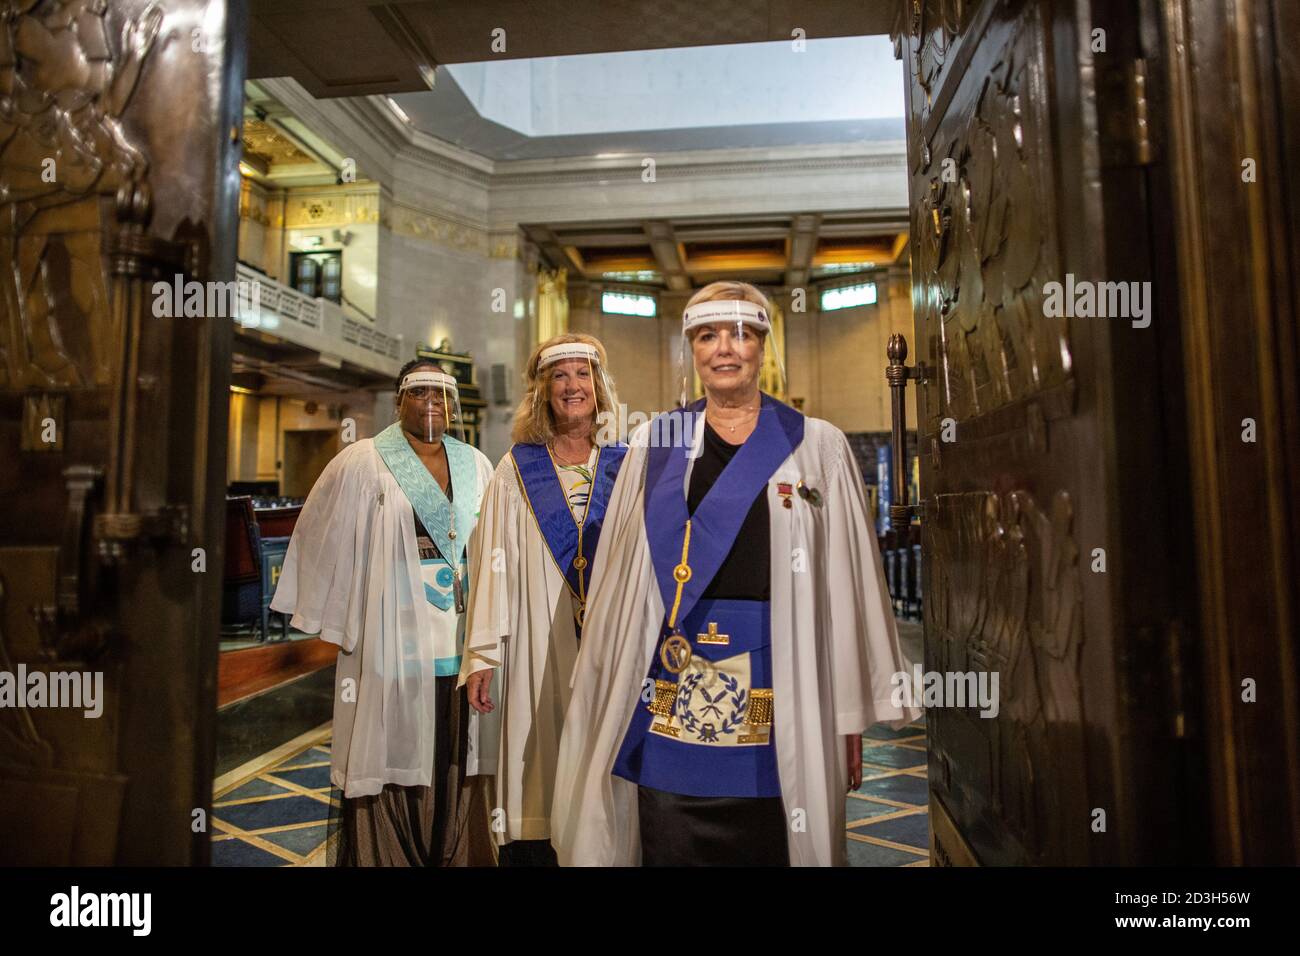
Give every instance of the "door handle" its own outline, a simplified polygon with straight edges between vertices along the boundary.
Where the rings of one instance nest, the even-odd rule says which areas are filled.
[[[900,333],[892,333],[888,339],[887,354],[889,361],[885,373],[891,392],[892,429],[891,436],[894,498],[890,506],[890,527],[896,530],[908,528],[914,513],[924,516],[923,504],[913,505],[909,502],[908,465],[906,450],[906,409],[905,398],[907,382],[911,380],[919,385],[927,382],[926,367],[920,363],[911,367],[904,365],[908,355],[907,339]]]
[[[193,240],[166,240],[149,235],[145,229],[152,215],[152,196],[147,184],[134,180],[121,186],[116,197],[117,229],[110,234],[107,250],[111,268],[111,308],[116,340],[108,431],[109,446],[108,463],[104,478],[103,507],[93,521],[100,559],[108,565],[123,561],[128,546],[145,537],[184,539],[189,527],[184,506],[165,504],[145,513],[140,510],[138,447],[141,434],[149,430],[141,423],[142,357],[141,352],[144,323],[150,320],[151,284],[158,276],[176,273],[188,278],[195,275],[198,250]]]
[[[104,617],[105,603],[96,561],[90,555],[90,534],[92,503],[102,472],[98,467],[77,464],[64,470],[68,501],[57,562],[54,602],[30,608],[37,626],[43,656],[48,662],[85,663],[97,659],[109,646],[112,634]]]

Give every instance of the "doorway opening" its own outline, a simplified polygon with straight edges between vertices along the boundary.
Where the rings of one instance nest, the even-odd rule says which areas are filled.
[[[881,361],[864,365],[862,356],[883,356],[891,333],[912,334],[902,67],[881,14],[844,5],[849,17],[759,31],[750,42],[695,29],[656,49],[625,49],[612,13],[591,11],[581,31],[505,26],[507,56],[493,51],[494,32],[461,21],[446,31],[436,68],[419,71],[414,85],[339,97],[344,82],[320,83],[318,50],[289,55],[293,41],[254,18],[254,60],[246,86],[238,259],[241,276],[261,284],[263,307],[237,324],[233,352],[243,414],[230,416],[246,436],[240,480],[269,482],[258,522],[299,509],[322,465],[347,443],[372,437],[393,419],[393,374],[406,359],[430,355],[457,381],[476,444],[494,461],[505,453],[524,360],[534,345],[559,331],[586,332],[604,342],[627,414],[649,416],[674,406],[682,308],[693,291],[718,278],[741,279],[761,287],[775,305],[786,375],[778,398],[847,432],[870,496],[909,653],[920,660],[920,594],[915,529],[889,527],[891,407]],[[864,742],[867,783],[850,799],[846,840],[851,860],[862,865],[923,865],[929,860],[924,727],[869,730]],[[311,776],[317,816],[288,832],[320,835],[331,805],[327,773],[329,700],[321,699],[318,722],[298,721],[278,734],[290,746],[218,754],[217,827],[259,787],[289,797],[285,779]],[[322,861],[322,846],[273,846],[280,832],[247,833],[235,820],[213,840],[213,862],[256,859],[269,865]],[[245,656],[313,640],[272,622],[266,646],[237,650]],[[294,682],[263,693],[289,695],[310,677],[295,673]],[[324,293],[325,264],[338,276],[336,297]],[[223,709],[218,724],[246,719],[241,711]],[[275,68],[296,59],[307,68]]]

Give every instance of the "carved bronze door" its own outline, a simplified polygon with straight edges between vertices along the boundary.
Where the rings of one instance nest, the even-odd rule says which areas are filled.
[[[979,707],[939,706],[928,711],[933,854],[935,864],[1090,864],[1203,858],[1204,808],[1187,786],[1186,633],[1192,574],[1181,409],[1180,341],[1169,298],[1177,289],[1156,249],[1174,247],[1161,214],[1161,127],[1149,114],[1161,48],[1142,3],[921,0],[905,3],[895,39],[906,76],[918,402],[927,673],[997,673],[998,713],[982,717]],[[1090,284],[1097,297],[1091,310],[1079,297]]]
[[[230,315],[160,316],[152,284],[233,279],[245,14],[241,1],[206,0],[3,0],[0,22],[0,481],[0,675],[10,695],[0,715],[0,864],[204,863],[214,755],[216,640],[219,609]]]

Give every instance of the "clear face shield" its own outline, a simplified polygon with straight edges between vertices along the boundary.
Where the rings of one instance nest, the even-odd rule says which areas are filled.
[[[443,372],[426,366],[414,370],[403,379],[398,395],[398,414],[404,430],[418,441],[431,444],[439,441],[448,434],[457,439],[464,441],[464,423],[455,378]]]
[[[748,393],[755,383],[762,392],[781,398],[785,396],[786,376],[778,338],[774,333],[771,319],[764,307],[745,300],[720,300],[700,303],[690,307],[684,313],[682,339],[678,362],[678,379],[680,383],[680,403],[684,406],[709,391],[719,396]]]
[[[612,381],[603,367],[595,347],[581,342],[568,342],[549,347],[541,352],[538,363],[539,382],[533,393],[534,404],[546,403],[557,428],[562,429],[570,422],[588,420],[592,421],[592,439],[599,446],[625,439],[619,432],[619,417],[616,395]]]

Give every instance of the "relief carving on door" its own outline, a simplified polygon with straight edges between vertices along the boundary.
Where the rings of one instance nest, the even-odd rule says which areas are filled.
[[[908,80],[923,94],[914,97],[908,119],[910,145],[922,142],[924,129],[934,107],[945,69],[969,19],[968,15],[973,4],[967,0],[909,0],[905,3],[898,31],[894,35],[895,55],[907,64],[909,72]]]
[[[118,333],[111,314],[103,241],[106,210],[111,215],[110,199],[120,193],[129,219],[143,201],[147,160],[120,123],[158,34],[164,14],[155,3],[124,25],[119,50],[114,54],[106,21],[107,3],[99,0],[10,0],[0,10],[0,257],[7,265],[0,280],[0,388],[42,388],[110,384]]]
[[[1041,291],[1046,282],[1060,278],[1055,235],[1050,130],[1046,115],[1046,76],[1040,15],[1031,3],[1016,23],[1007,26],[1006,41],[992,69],[972,96],[954,98],[924,151],[928,158],[913,178],[912,195],[922,201],[924,217],[914,222],[914,276],[918,325],[926,330],[927,363],[936,370],[923,430],[934,433],[945,416],[964,421],[1064,383],[1072,367],[1067,319],[1044,317]],[[916,50],[913,70],[919,78],[930,76],[936,67],[927,65],[935,40]]]
[[[936,496],[933,514],[927,513],[935,546],[926,610],[927,636],[934,651],[933,665],[944,671],[983,671],[999,673],[999,713],[995,719],[981,719],[975,709],[942,712],[936,720],[970,722],[956,738],[969,746],[979,737],[988,740],[985,761],[961,760],[969,797],[1021,838],[1027,861],[1037,860],[1044,848],[1081,845],[1084,828],[1080,809],[1067,807],[1071,795],[1035,783],[1066,780],[1075,796],[1086,790],[1083,729],[1078,720],[1084,703],[1078,673],[1083,637],[1079,550],[1073,536],[1073,507],[1068,493],[1058,491],[1045,509],[1024,491],[999,494],[975,492]],[[949,792],[954,784],[953,764],[959,757],[949,752],[940,732],[930,754],[935,782]],[[971,780],[972,769],[981,767],[988,776]]]
[[[87,721],[56,707],[34,716],[21,709],[0,723],[0,780],[9,795],[29,808],[5,832],[35,827],[2,855],[8,861],[108,863],[115,854],[117,823],[128,780],[118,770],[121,686],[111,565],[120,542],[137,536],[140,522],[132,512],[132,480],[139,430],[134,426],[139,390],[149,377],[139,360],[142,322],[149,305],[145,285],[157,269],[185,264],[185,245],[147,236],[152,210],[147,151],[124,119],[147,63],[165,41],[163,8],[155,2],[129,9],[100,0],[0,0],[0,358],[0,392],[21,393],[26,427],[13,449],[61,456],[29,467],[30,458],[6,463],[22,475],[17,486],[36,514],[62,514],[62,522],[27,536],[28,546],[0,548],[0,665],[3,669],[103,675],[102,720]],[[57,423],[59,440],[39,448],[30,439],[42,416]],[[108,441],[86,441],[87,433],[106,434]],[[75,419],[80,437],[70,443]]]
[[[977,708],[942,708],[930,714],[930,780],[975,857],[989,864],[1087,859],[1086,775],[1080,665],[1084,634],[1078,546],[1074,537],[1074,500],[1060,470],[1044,471],[1052,425],[1074,412],[1073,359],[1067,319],[1043,316],[1043,286],[1060,276],[1049,69],[1046,48],[1047,15],[1038,3],[917,2],[909,3],[895,47],[908,62],[912,216],[913,298],[920,362],[926,371],[918,402],[924,512],[926,661],[928,671],[998,673],[1000,704],[996,719],[980,718]],[[971,856],[936,839],[936,860]],[[940,433],[944,419],[956,421],[956,442],[946,443]]]

